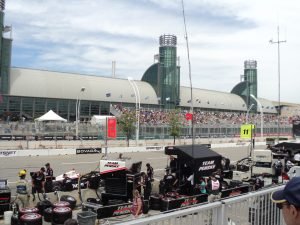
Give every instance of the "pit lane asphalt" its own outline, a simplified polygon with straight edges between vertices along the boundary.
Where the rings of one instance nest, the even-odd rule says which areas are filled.
[[[12,191],[13,196],[15,192],[15,183],[18,179],[17,173],[21,169],[27,169],[27,179],[30,180],[29,172],[33,172],[37,171],[48,162],[50,163],[54,171],[54,176],[60,175],[67,171],[74,169],[81,174],[84,174],[94,170],[99,166],[99,162],[103,155],[102,152],[101,154],[79,155],[69,155],[47,156],[37,156],[15,157],[0,158],[0,179],[8,179],[9,186]],[[131,158],[131,161],[143,161],[142,170],[146,171],[146,163],[150,163],[154,169],[154,178],[161,179],[164,174],[164,169],[168,164],[168,156],[162,151],[150,151],[148,152],[142,152],[124,153],[122,158]],[[249,146],[236,146],[238,147],[222,148],[214,148],[213,150],[224,156],[229,158],[232,162],[248,156],[249,152]],[[108,159],[117,159],[119,155],[118,153],[108,154]],[[265,149],[265,146],[256,146],[256,149]]]
[[[27,179],[30,179],[29,172],[33,172],[38,170],[48,162],[50,163],[54,171],[54,175],[57,176],[74,168],[78,173],[84,174],[96,169],[99,165],[99,160],[102,158],[103,154],[92,154],[90,155],[70,155],[48,156],[36,156],[18,157],[0,158],[0,179],[8,179],[9,186],[11,189],[13,197],[15,194],[15,183],[18,178],[17,174],[20,169],[26,169],[28,173]],[[150,151],[148,152],[144,152],[124,153],[122,158],[131,158],[132,161],[143,161],[142,170],[146,170],[146,163],[150,163],[154,169],[154,179],[161,180],[164,174],[164,169],[168,164],[168,156],[165,155],[163,151]],[[249,146],[236,146],[238,147],[224,148],[214,148],[213,150],[224,156],[229,158],[232,161],[236,161],[249,155]],[[131,219],[130,215],[125,215],[113,218],[109,218],[110,224]],[[117,159],[119,155],[117,152],[113,154],[108,154],[108,159]],[[256,149],[265,149],[265,146],[256,146]],[[4,223],[3,219],[0,219],[0,224]],[[72,216],[76,219],[76,214]],[[105,220],[101,224],[104,224]]]

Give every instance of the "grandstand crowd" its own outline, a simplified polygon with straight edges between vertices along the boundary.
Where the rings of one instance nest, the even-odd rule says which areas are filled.
[[[235,112],[211,111],[202,111],[196,109],[194,112],[194,123],[197,124],[215,125],[220,124],[243,124],[247,122],[249,123],[255,123],[260,122],[261,117],[260,113],[250,113],[248,116],[248,122],[247,119],[247,113]],[[140,109],[140,125],[167,125],[169,116],[168,117],[169,112],[165,110],[155,109]],[[296,115],[290,116],[286,116],[280,115],[280,124],[285,125],[292,124],[292,120],[300,119],[300,116]],[[265,124],[277,124],[278,120],[277,114],[264,114],[263,119]],[[135,111],[135,108],[128,108],[121,105],[113,105],[120,113],[125,113],[129,111]],[[186,114],[190,112],[187,110],[181,110],[180,113],[180,117],[183,125],[187,125],[190,123],[185,118]]]

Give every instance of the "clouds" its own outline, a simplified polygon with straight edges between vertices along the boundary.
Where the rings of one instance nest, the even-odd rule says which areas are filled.
[[[178,54],[181,60],[181,85],[189,86],[187,56],[185,44],[181,0],[32,0],[15,0],[6,2],[6,24],[13,24],[13,53],[12,66],[25,67],[107,76],[111,75],[111,61],[116,60],[116,73],[118,77],[140,79],[145,71],[153,62],[153,57],[158,51],[158,37],[162,34],[175,34],[178,39]],[[190,46],[193,82],[194,87],[223,91],[229,92],[240,80],[240,76],[243,72],[243,61],[249,59],[258,60],[258,88],[259,96],[273,100],[277,100],[277,48],[267,43],[270,38],[276,39],[276,28],[278,21],[281,26],[283,38],[288,37],[288,43],[281,47],[282,100],[294,102],[299,102],[296,91],[298,59],[299,37],[300,32],[299,28],[294,26],[299,19],[298,13],[300,5],[296,0],[285,1],[259,0],[248,1],[234,0],[229,1],[219,0],[190,0],[185,2],[185,9]]]

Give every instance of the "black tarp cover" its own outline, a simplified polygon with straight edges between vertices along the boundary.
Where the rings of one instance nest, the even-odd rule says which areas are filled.
[[[169,146],[165,147],[165,154],[170,155],[177,155],[178,162],[182,165],[185,164],[189,165],[192,169],[194,174],[195,183],[198,183],[200,177],[206,176],[210,176],[212,173],[218,169],[221,169],[221,164],[222,156],[214,151],[210,149],[205,145],[185,145],[183,146]]]

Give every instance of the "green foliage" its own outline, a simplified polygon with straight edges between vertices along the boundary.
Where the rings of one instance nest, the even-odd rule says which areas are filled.
[[[118,126],[122,131],[125,135],[127,140],[127,144],[129,147],[129,140],[134,132],[135,132],[136,126],[135,126],[137,119],[136,121],[136,116],[135,112],[129,111],[127,112],[123,112],[121,116],[119,117],[117,121],[118,121]]]
[[[169,129],[170,135],[171,136],[173,136],[174,140],[174,146],[175,144],[175,140],[177,136],[178,138],[180,134],[180,130],[183,118],[182,117],[180,113],[179,109],[175,109],[175,110],[170,111],[167,116],[167,120],[170,127]]]

